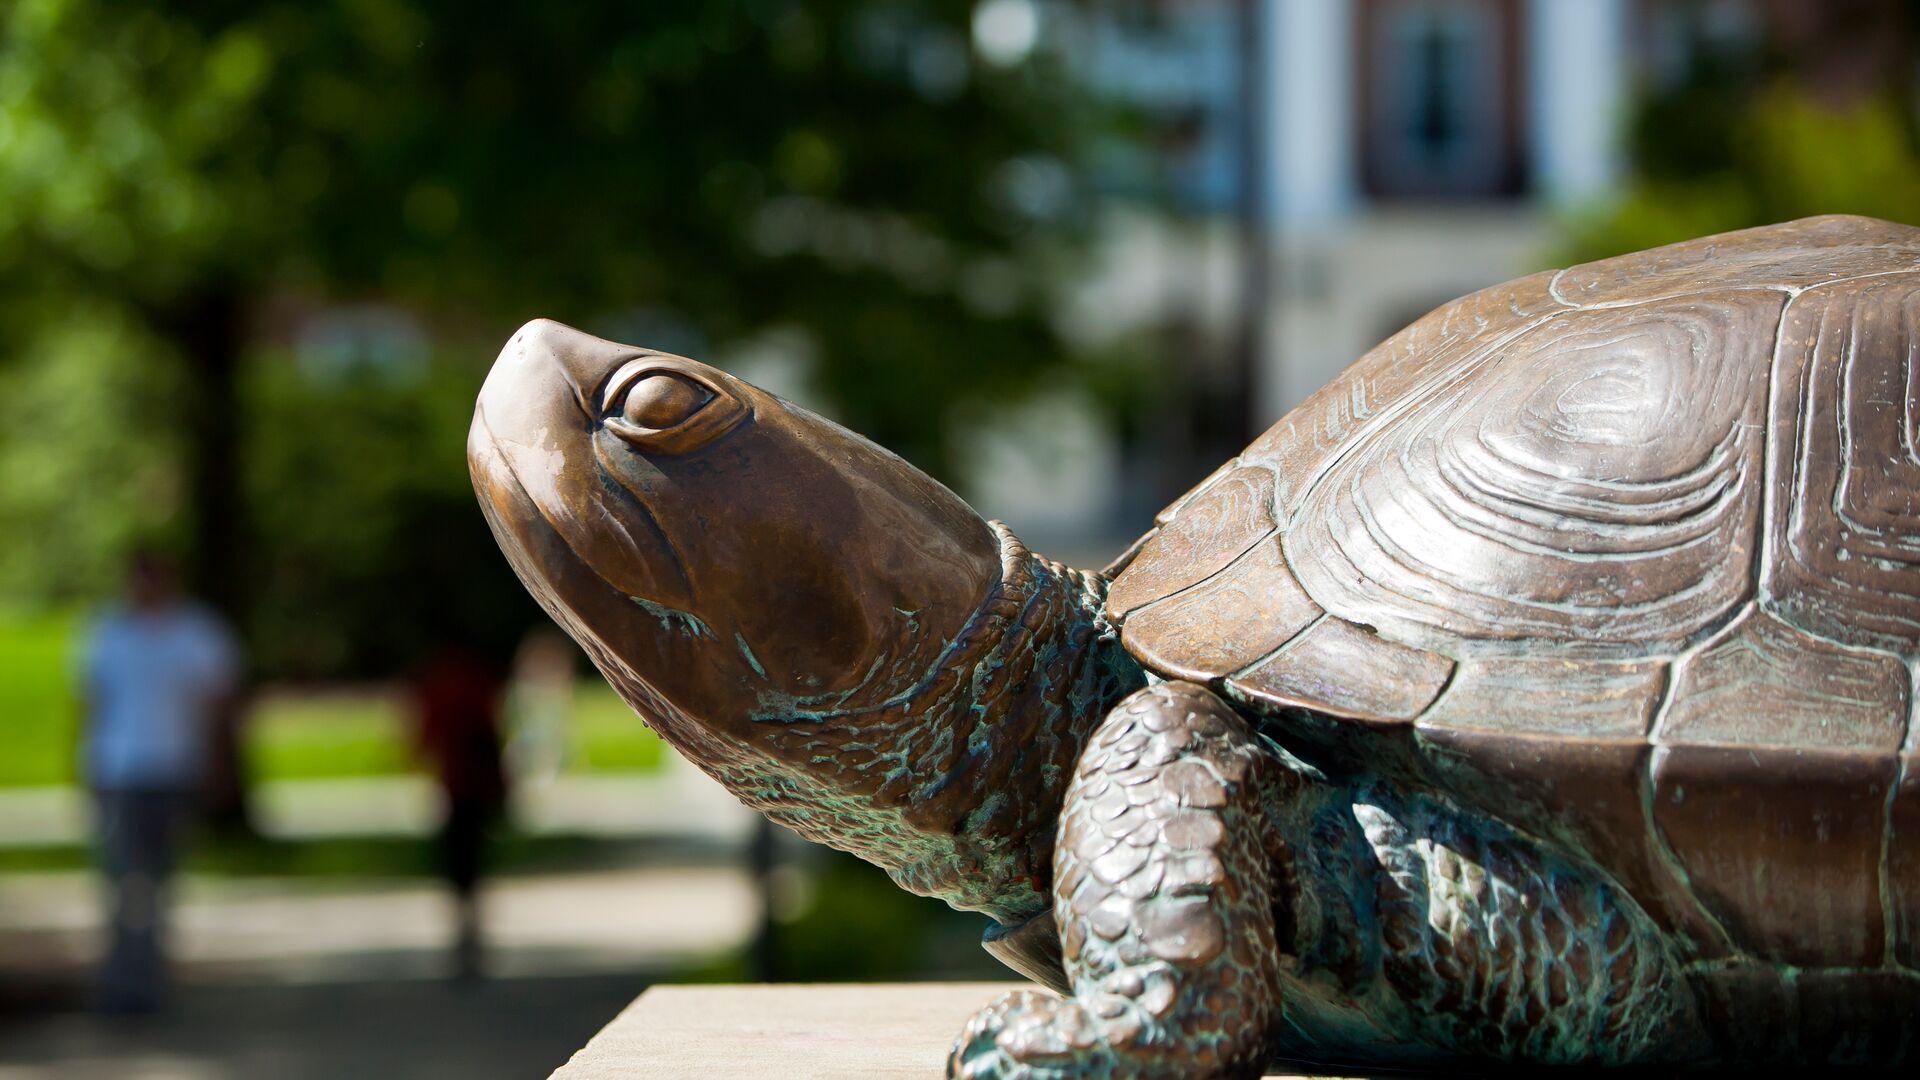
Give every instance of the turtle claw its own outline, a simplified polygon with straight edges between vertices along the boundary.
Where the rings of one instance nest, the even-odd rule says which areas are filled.
[[[1281,802],[1282,768],[1226,703],[1198,684],[1168,683],[1136,692],[1112,710],[1082,752],[1063,808],[1053,883],[1062,968],[1075,994],[1061,998],[1030,990],[1005,995],[972,1018],[949,1060],[949,1077],[1036,1080],[1125,1077],[1145,1080],[1256,1075],[1279,1011],[1279,969],[1265,807]]]
[[[956,1080],[1060,1080],[1114,1076],[1114,1057],[1101,1029],[1107,1026],[1090,1015],[1080,1002],[1029,989],[1006,994],[972,1016],[956,1043],[948,1061],[947,1076]]]

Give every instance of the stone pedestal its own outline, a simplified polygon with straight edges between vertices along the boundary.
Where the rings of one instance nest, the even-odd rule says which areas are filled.
[[[993,983],[659,986],[642,994],[555,1074],[557,1080],[634,1080],[640,1078],[728,1077],[743,1080],[811,1080],[815,1078],[940,1078],[949,1046],[971,1013],[1000,993],[1027,984]]]

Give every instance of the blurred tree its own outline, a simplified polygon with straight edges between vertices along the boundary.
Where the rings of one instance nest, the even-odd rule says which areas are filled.
[[[302,610],[335,588],[379,577],[354,565],[410,545],[433,551],[454,500],[466,504],[456,425],[416,420],[426,400],[469,402],[480,364],[518,321],[539,313],[708,354],[776,330],[814,358],[811,380],[844,420],[938,471],[947,464],[942,414],[957,401],[1008,392],[1062,356],[1038,287],[1083,204],[1071,164],[1088,112],[1044,57],[979,59],[969,47],[969,0],[730,0],[701,4],[555,4],[478,7],[449,0],[347,0],[129,5],[97,0],[17,0],[0,12],[0,275],[6,352],[39,371],[86,320],[117,328],[92,368],[117,380],[71,391],[38,429],[74,445],[4,450],[62,458],[91,514],[139,504],[111,493],[139,482],[153,499],[177,492],[200,588],[269,639],[310,616],[339,618],[330,635],[386,643],[335,659],[367,666],[401,648],[368,614]],[[440,341],[474,361],[421,391],[303,390],[273,375],[252,390],[246,371],[287,297],[309,304],[377,298],[428,319]],[[10,575],[7,583],[48,593],[96,581],[100,559],[63,561],[52,550],[73,537],[39,531],[35,563],[81,577]],[[342,532],[401,497],[417,500],[422,518]],[[179,373],[148,399],[127,396],[133,387],[164,359]],[[395,480],[390,465],[430,460],[433,480]],[[448,565],[401,553],[392,566]],[[60,500],[14,501],[17,514]]]
[[[262,668],[286,677],[315,679],[344,674],[385,674],[408,662],[424,644],[453,641],[504,658],[538,614],[492,541],[466,479],[464,450],[477,374],[472,363],[432,362],[400,379],[366,369],[317,378],[281,349],[260,356],[242,386],[249,452],[244,488],[261,550],[249,645]]]
[[[1920,145],[1916,115],[1913,5],[1875,0],[1839,0],[1829,5],[1766,5],[1760,36],[1730,46],[1692,41],[1692,61],[1680,77],[1644,97],[1628,130],[1636,180],[1621,199],[1572,225],[1567,259],[1579,262],[1719,232],[1825,213],[1855,213],[1920,224]]]
[[[84,297],[46,297],[33,319],[7,318],[4,325],[20,344],[16,356],[0,358],[0,536],[0,604],[68,595],[77,583],[114,583],[121,577],[117,554],[139,538],[157,533],[181,497],[172,463],[181,457],[178,434],[171,424],[152,425],[142,420],[179,394],[174,370],[166,365],[141,364],[141,353],[151,346],[116,307]],[[0,296],[0,313],[9,298]]]

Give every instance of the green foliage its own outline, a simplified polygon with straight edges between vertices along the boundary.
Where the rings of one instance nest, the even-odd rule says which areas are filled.
[[[1031,241],[1037,220],[1057,228],[1081,206],[1069,170],[1088,111],[1041,63],[1005,70],[970,61],[964,36],[972,3],[745,0],[696,5],[521,5],[476,13],[452,0],[377,0],[130,8],[91,0],[27,0],[9,9],[0,68],[0,266],[24,279],[160,306],[213,280],[242,277],[251,292],[293,286],[346,295],[383,295],[461,312],[488,342],[536,312],[591,323],[625,311],[651,311],[713,343],[737,340],[767,325],[797,325],[818,345],[823,383],[860,420],[905,429],[910,446],[938,446],[937,407],[984,381],[1016,381],[1059,351],[1039,314]]]
[[[38,601],[101,592],[130,538],[170,528],[212,550],[208,529],[246,530],[259,582],[243,622],[264,671],[305,674],[390,672],[435,627],[493,641],[533,616],[480,530],[459,458],[465,417],[486,359],[519,321],[544,314],[663,347],[714,358],[775,333],[799,344],[814,402],[938,473],[948,468],[947,412],[970,401],[1016,393],[1063,358],[1041,287],[1063,264],[1087,202],[1072,167],[1098,119],[1045,57],[1008,69],[975,61],[966,45],[971,0],[725,0],[703,4],[532,4],[476,8],[449,0],[335,0],[128,6],[97,0],[21,0],[0,10],[0,359],[9,396],[0,405],[0,520],[19,541],[0,557],[0,597]],[[374,298],[425,319],[439,356],[422,384],[315,380],[283,347],[291,311]],[[235,445],[197,417],[225,372],[222,343],[244,330],[255,370],[240,377],[243,424]],[[243,468],[245,522],[208,521],[203,462],[235,452]]]
[[[897,887],[883,871],[848,854],[827,848],[810,848],[801,863],[804,899],[776,925],[774,961],[782,978],[812,982],[883,981],[926,978],[1007,980],[1012,974],[979,945],[988,921],[983,915],[955,910],[936,900],[913,895]],[[750,981],[755,975],[745,954],[733,953],[675,971],[671,981],[701,983]]]
[[[1702,115],[1666,105],[1653,106],[1640,126],[1642,175],[1623,200],[1599,216],[1574,224],[1569,257],[1577,261],[1628,252],[1718,232],[1827,213],[1855,213],[1904,222],[1920,222],[1920,156],[1908,111],[1890,100],[1870,98],[1846,107],[1827,105],[1784,83],[1727,105],[1725,90],[1709,95],[1705,116],[1725,117],[1725,127],[1707,138],[1693,121]]]
[[[877,868],[841,852],[821,850],[813,862],[811,901],[797,915],[781,924],[778,941],[780,970],[793,978],[828,981],[876,981],[934,974],[950,977],[1000,978],[1005,970],[978,945],[988,920],[979,914],[959,912],[938,901],[903,891]]]
[[[168,417],[180,390],[170,371],[142,362],[154,343],[109,307],[70,297],[41,324],[16,364],[0,363],[0,536],[0,601],[30,598],[58,603],[105,592],[121,575],[114,553],[139,540],[176,540],[167,528],[180,499],[177,438]]]
[[[245,483],[255,529],[254,602],[247,627],[255,661],[265,672],[310,677],[342,672],[391,672],[412,662],[421,643],[452,638],[503,656],[537,613],[495,547],[473,498],[464,460],[465,437],[471,414],[474,377],[470,367],[436,364],[403,382],[381,378],[377,372],[348,372],[337,378],[315,378],[289,357],[270,353],[253,366],[242,395],[248,456]]]

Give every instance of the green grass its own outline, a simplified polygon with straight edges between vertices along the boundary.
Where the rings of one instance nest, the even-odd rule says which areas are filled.
[[[659,769],[669,751],[666,746],[602,680],[596,679],[580,683],[574,695],[573,728],[576,755],[574,768],[592,772],[645,772]]]
[[[308,695],[273,694],[259,700],[247,723],[246,752],[253,776],[261,781],[394,775],[413,769],[403,702],[394,692],[331,692]],[[65,784],[73,781],[73,729],[76,713],[72,682],[72,641],[80,623],[71,616],[20,617],[0,615],[0,787]],[[575,695],[570,770],[603,773],[647,772],[659,768],[667,750],[601,679],[581,681]]]
[[[72,677],[75,666],[69,647],[78,621],[69,616],[0,616],[0,787],[68,782],[72,776],[73,734],[76,711]]]
[[[411,766],[401,703],[391,696],[367,694],[330,694],[307,697],[280,697],[264,701],[249,719],[246,748],[252,776],[264,779],[304,779],[392,775],[408,771]]]
[[[299,697],[280,697],[263,702],[251,718],[248,742],[249,759],[255,776],[274,780],[392,775],[412,769],[403,702],[391,694],[342,693]],[[575,692],[570,770],[600,773],[647,772],[660,767],[666,747],[601,680],[582,681]]]

